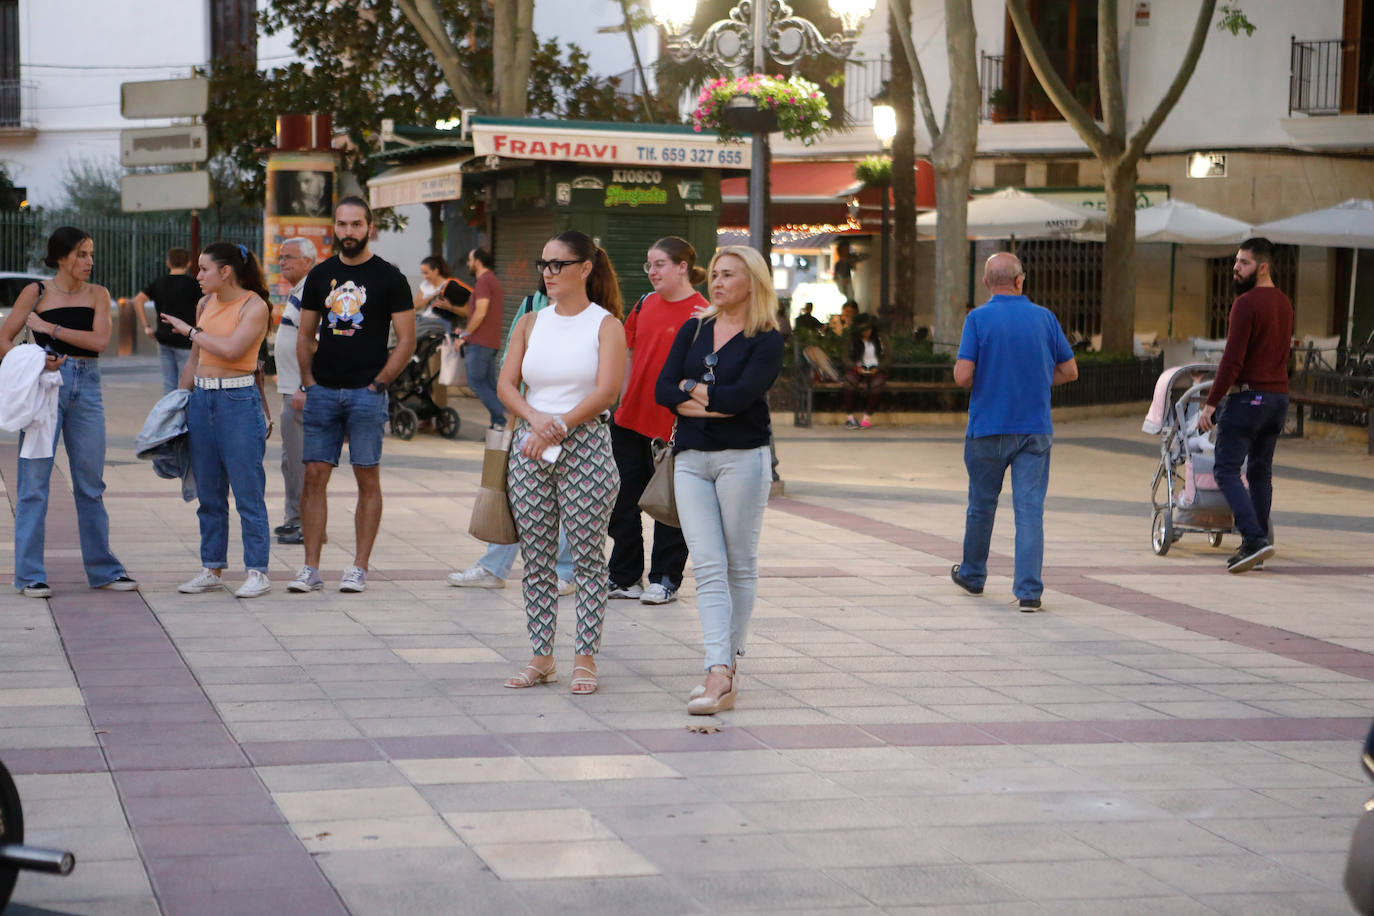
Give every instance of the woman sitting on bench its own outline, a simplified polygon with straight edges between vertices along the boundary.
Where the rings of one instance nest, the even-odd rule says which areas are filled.
[[[876,321],[870,315],[859,315],[848,332],[842,346],[842,355],[845,368],[843,397],[846,414],[846,429],[866,429],[872,427],[871,419],[888,378],[886,371],[891,362],[891,350],[887,340],[878,330]],[[862,420],[856,420],[854,413],[855,405],[862,393],[864,400]]]

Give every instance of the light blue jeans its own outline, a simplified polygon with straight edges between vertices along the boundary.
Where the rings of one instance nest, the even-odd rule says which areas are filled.
[[[69,358],[60,368],[63,384],[59,391],[57,427],[53,448],[59,438],[64,442],[69,462],[83,563],[89,586],[100,587],[125,575],[125,569],[109,549],[109,516],[103,504],[105,445],[105,422],[98,360]],[[17,590],[46,580],[44,560],[45,524],[53,459],[19,459],[15,516],[15,566],[14,585]],[[21,432],[20,449],[25,438]]]
[[[1011,469],[1015,526],[1015,550],[1013,592],[1018,599],[1039,599],[1043,591],[1041,575],[1043,558],[1043,508],[1048,482],[1052,436],[1045,434],[997,435],[965,439],[965,463],[969,478],[968,504],[960,574],[971,586],[980,587],[986,580],[988,555],[998,501],[1007,468]]]
[[[158,344],[158,348],[163,385],[163,393],[166,394],[176,389],[179,385],[180,376],[189,357],[190,349],[182,349]]]
[[[744,654],[749,622],[754,608],[758,574],[758,544],[771,483],[770,449],[766,446],[753,449],[710,451],[685,450],[676,455],[674,486],[679,518],[692,561],[705,650],[705,669],[715,665],[731,665],[735,656]]]
[[[464,355],[468,385],[488,411],[492,428],[506,426],[506,418],[503,407],[496,393],[496,388],[499,366],[499,354],[495,349],[468,342],[465,346]]]
[[[271,537],[265,501],[265,471],[263,462],[267,427],[257,385],[217,390],[193,389],[187,410],[192,465],[199,502],[197,513],[200,525],[202,566],[212,569],[226,569],[229,528],[229,494],[231,487],[241,524],[245,568],[267,573]]]
[[[519,542],[510,545],[498,544],[490,544],[486,552],[478,561],[479,566],[501,579],[508,578],[520,548]],[[572,582],[574,574],[574,563],[570,547],[564,530],[560,528],[559,534],[558,551],[555,567],[557,577],[560,582]]]

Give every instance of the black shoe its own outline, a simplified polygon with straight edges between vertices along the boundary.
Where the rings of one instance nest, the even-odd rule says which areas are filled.
[[[283,524],[273,529],[273,534],[279,537],[290,533],[294,531],[300,531],[300,525]]]
[[[956,564],[951,567],[950,575],[953,582],[970,594],[975,595],[980,595],[983,591],[983,587],[973,585],[959,573],[959,565]]]
[[[298,528],[293,528],[277,536],[277,543],[285,545],[301,545],[304,541],[303,532]]]
[[[1040,598],[1024,598],[1019,600],[1019,607],[1022,612],[1029,613],[1040,610],[1043,606]]]
[[[1228,572],[1236,575],[1250,570],[1260,563],[1273,556],[1275,552],[1274,546],[1266,540],[1261,539],[1253,541],[1244,541],[1239,549],[1228,559],[1227,566]]]

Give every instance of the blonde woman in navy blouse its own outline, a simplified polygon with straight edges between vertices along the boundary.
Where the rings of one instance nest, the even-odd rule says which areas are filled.
[[[687,708],[693,715],[709,715],[733,707],[737,695],[735,657],[743,654],[757,586],[758,542],[771,483],[769,389],[781,370],[783,339],[777,324],[778,305],[768,264],[752,247],[732,246],[718,249],[709,266],[710,307],[681,327],[657,382],[656,400],[677,413],[675,490],[679,517],[692,559],[705,649],[706,680],[693,693]]]

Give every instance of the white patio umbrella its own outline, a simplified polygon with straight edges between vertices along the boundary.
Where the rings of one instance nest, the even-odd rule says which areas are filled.
[[[1353,249],[1353,253],[1349,291],[1346,342],[1347,347],[1353,346],[1354,308],[1359,249],[1374,249],[1374,199],[1351,199],[1335,206],[1300,214],[1260,225],[1254,228],[1255,234],[1279,243],[1349,248]]]
[[[1165,242],[1179,244],[1213,244],[1238,243],[1251,235],[1249,223],[1185,202],[1171,199],[1136,211],[1136,242]]]
[[[1169,321],[1167,333],[1172,338],[1174,310],[1174,282],[1178,244],[1212,244],[1239,243],[1251,235],[1250,224],[1183,201],[1171,199],[1154,205],[1136,210],[1136,243],[1171,243],[1169,286]],[[1099,233],[1079,233],[1080,238],[1100,240],[1104,237]]]
[[[968,204],[968,237],[994,239],[1068,237],[1085,229],[1103,231],[1106,215],[1092,208],[1065,204],[1011,188],[1006,188],[989,195],[973,199]],[[918,230],[932,236],[937,224],[937,212],[931,211],[917,217]]]

